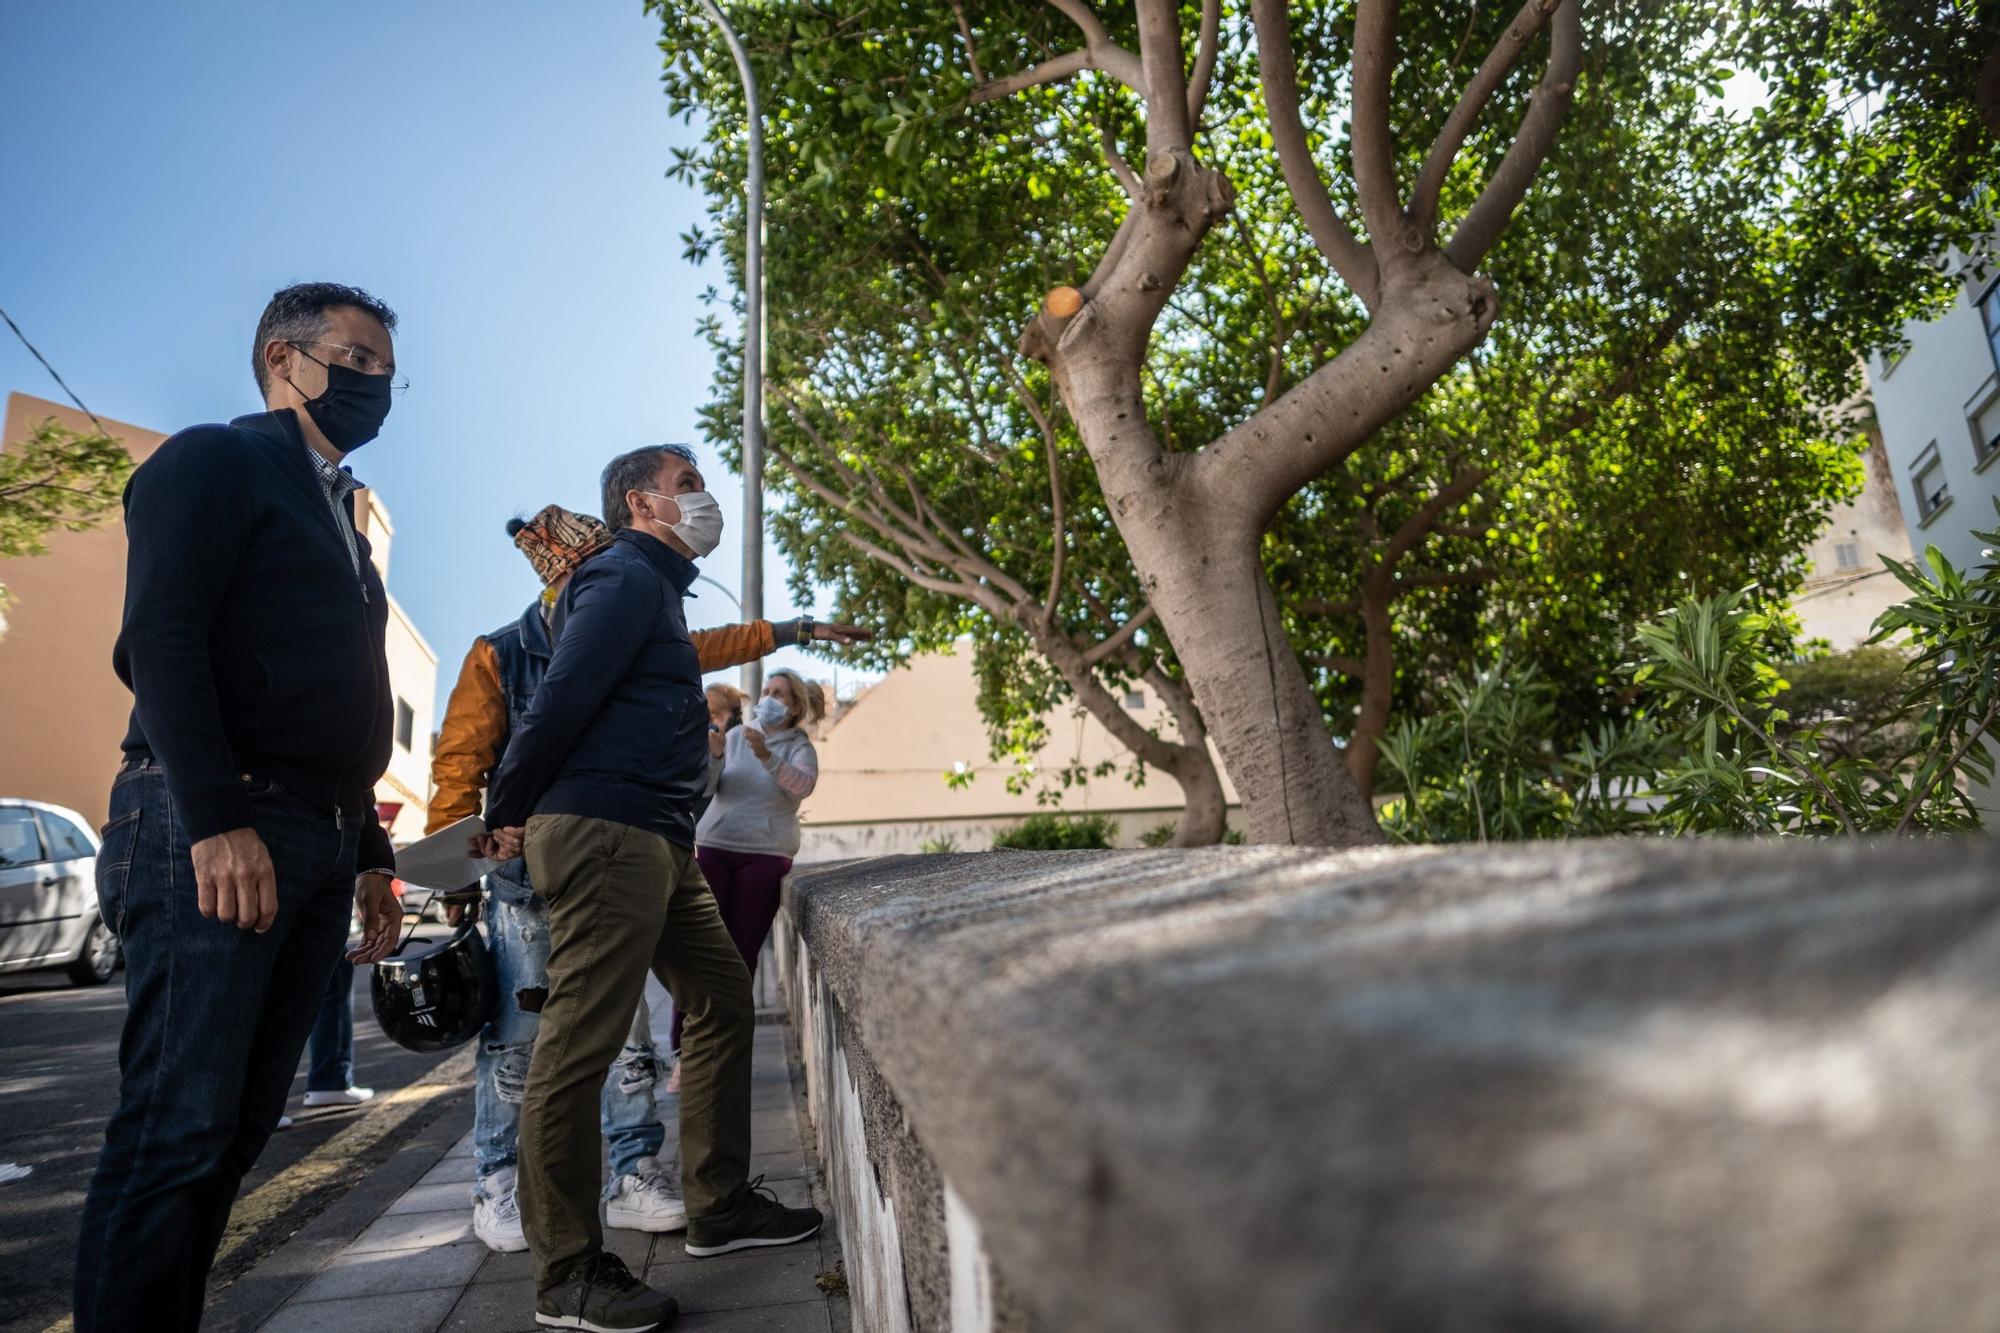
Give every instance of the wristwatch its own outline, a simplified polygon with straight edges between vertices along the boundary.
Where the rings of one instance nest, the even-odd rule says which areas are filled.
[[[813,618],[809,615],[801,615],[798,619],[798,642],[802,644],[813,641],[816,627]]]

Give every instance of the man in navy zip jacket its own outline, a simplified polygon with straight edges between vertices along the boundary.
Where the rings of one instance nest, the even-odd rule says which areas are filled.
[[[821,1225],[816,1210],[786,1208],[749,1176],[753,1007],[749,978],[693,856],[694,806],[706,790],[708,717],[698,653],[684,622],[683,598],[722,532],[719,509],[684,446],[652,446],[614,458],[601,478],[604,515],[616,538],[577,570],[560,597],[553,658],[489,788],[487,853],[525,856],[532,881],[549,907],[548,985],[521,1110],[519,1198],[523,1227],[537,1265],[537,1322],[546,1326],[638,1333],[673,1318],[676,1302],[640,1283],[604,1245],[599,1213],[599,1091],[652,971],[686,1014],[680,1123],[688,1253],[701,1257],[804,1240]]]
[[[355,482],[339,462],[380,430],[396,382],[389,308],[359,289],[317,282],[278,291],[257,326],[252,365],[269,411],[179,432],[134,473],[125,495],[128,560],[124,616],[113,663],[135,700],[97,865],[99,902],[124,944],[128,1009],[120,1046],[120,1096],[84,1207],[75,1273],[75,1324],[79,1333],[199,1328],[208,1273],[241,1182],[275,1127],[322,995],[358,909],[365,937],[350,959],[372,963],[393,948],[401,914],[391,889],[394,854],[374,811],[372,788],[389,760],[394,705],[384,652],[386,597],[352,517]]]

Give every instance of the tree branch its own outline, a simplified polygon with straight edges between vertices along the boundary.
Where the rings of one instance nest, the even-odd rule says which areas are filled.
[[[1383,256],[1394,256],[1402,242],[1403,211],[1395,179],[1394,152],[1390,123],[1390,86],[1395,59],[1397,0],[1359,0],[1353,41],[1351,131],[1353,169],[1359,203],[1378,263],[1387,263]]]
[[[1195,64],[1189,79],[1187,99],[1190,134],[1199,132],[1202,113],[1213,77],[1219,50],[1220,0],[1204,0]]]
[[[1381,567],[1389,571],[1428,534],[1433,524],[1446,512],[1464,502],[1490,474],[1490,468],[1462,467],[1447,484],[1420,506],[1414,514],[1401,525],[1391,539],[1382,557]]]
[[[984,84],[988,81],[981,68],[977,53],[976,45],[962,0],[951,0],[951,4],[965,47],[970,72],[976,84]]]
[[[1154,610],[1150,602],[1111,635],[1085,652],[1083,658],[1084,666],[1093,668],[1102,661],[1120,653],[1136,634],[1140,630],[1154,618]]]
[[[1366,667],[1363,661],[1354,657],[1338,655],[1312,655],[1307,659],[1315,664],[1351,677],[1359,677],[1365,674]]]
[[[1427,238],[1435,228],[1440,193],[1455,158],[1490,101],[1527,46],[1549,19],[1550,7],[1544,0],[1527,0],[1459,98],[1428,153],[1413,190],[1410,205],[1411,218]]]
[[[1058,82],[1089,68],[1107,74],[1144,97],[1146,93],[1146,76],[1139,57],[1111,41],[1101,21],[1083,0],[1046,0],[1050,5],[1070,19],[1081,31],[1086,41],[1085,49],[1058,56],[1031,68],[982,85],[973,91],[971,102],[982,103],[1011,95],[1029,87]]]
[[[1119,150],[1111,129],[1099,118],[1095,123],[1099,133],[1102,149],[1106,162],[1125,190],[1130,200],[1135,203],[1141,200],[1141,184],[1137,173]]]
[[[1192,134],[1189,106],[1191,100],[1181,43],[1178,0],[1138,0],[1137,6],[1140,41],[1140,56],[1145,82],[1143,94],[1147,111],[1147,156],[1191,148]]]
[[[1379,274],[1375,258],[1341,219],[1312,154],[1301,117],[1298,85],[1285,0],[1252,0],[1263,97],[1287,187],[1319,251],[1340,278],[1372,310],[1379,292]]]
[[[1313,616],[1334,616],[1358,614],[1361,609],[1360,599],[1348,599],[1337,601],[1309,598],[1296,600],[1291,603],[1294,610],[1301,614]]]
[[[1582,59],[1582,27],[1579,15],[1580,0],[1541,0],[1556,5],[1551,22],[1551,55],[1516,137],[1445,249],[1446,256],[1464,273],[1475,271],[1504,229],[1552,148],[1567,110]]]

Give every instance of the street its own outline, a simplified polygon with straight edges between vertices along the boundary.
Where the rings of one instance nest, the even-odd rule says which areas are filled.
[[[123,972],[105,987],[73,988],[58,970],[0,976],[0,1145],[0,1266],[8,1276],[0,1285],[0,1329],[39,1333],[68,1316],[75,1229],[104,1129],[117,1098],[117,1047],[124,1011]],[[239,1273],[352,1184],[350,1176],[303,1173],[296,1190],[283,1183],[259,1212],[252,1231],[226,1250],[215,1283]],[[371,1018],[369,968],[355,975],[355,1081],[383,1095],[419,1080],[453,1053],[427,1055],[408,1052],[388,1041]],[[303,1110],[303,1068],[294,1083],[288,1111],[296,1124],[275,1135],[238,1196],[246,1199],[354,1122],[368,1107]],[[422,929],[412,947],[444,933],[442,926]]]

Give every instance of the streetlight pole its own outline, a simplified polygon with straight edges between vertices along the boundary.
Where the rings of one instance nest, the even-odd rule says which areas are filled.
[[[764,456],[763,347],[765,315],[763,260],[764,220],[764,178],[761,105],[755,76],[741,39],[714,0],[699,0],[703,9],[722,34],[737,67],[746,101],[748,158],[744,273],[746,308],[743,336],[743,381],[742,474],[744,486],[744,523],[740,611],[747,621],[763,617],[763,484]],[[742,666],[743,690],[754,698],[761,694],[763,677],[762,661],[755,661]]]

